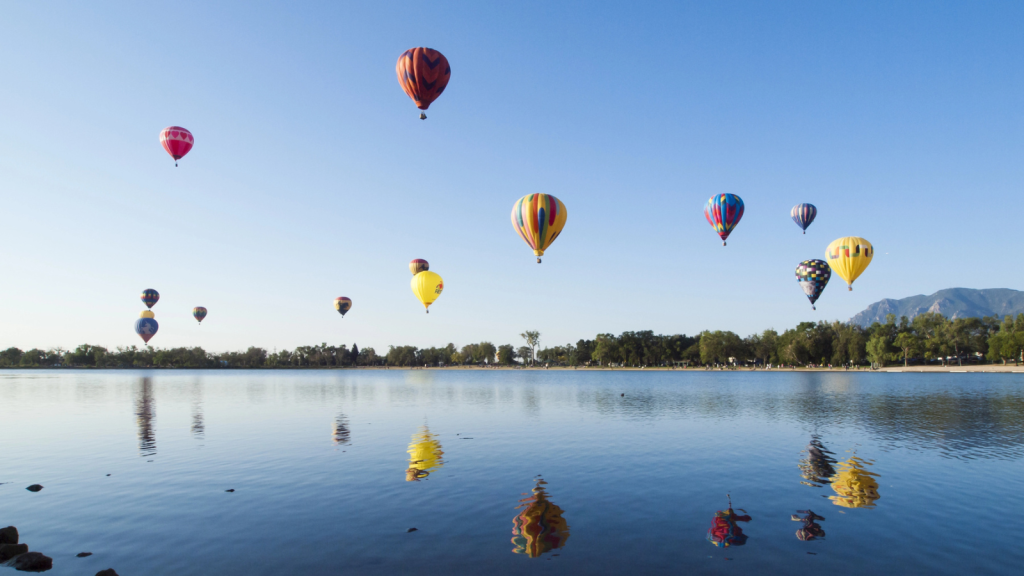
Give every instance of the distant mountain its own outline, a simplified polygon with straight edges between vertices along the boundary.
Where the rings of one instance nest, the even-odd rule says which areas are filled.
[[[884,323],[887,314],[895,314],[897,321],[902,315],[911,318],[926,312],[937,312],[949,318],[995,316],[1001,318],[1006,315],[1015,315],[1024,312],[1024,291],[1008,289],[981,289],[952,288],[939,291],[929,296],[921,295],[896,300],[885,299],[875,303],[851,318],[851,322],[866,327],[875,322]]]

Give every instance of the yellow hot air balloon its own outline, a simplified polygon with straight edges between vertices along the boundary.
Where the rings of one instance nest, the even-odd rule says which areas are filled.
[[[408,450],[410,457],[409,467],[406,471],[406,481],[417,481],[428,476],[433,471],[442,467],[444,463],[441,459],[444,453],[439,442],[426,426],[422,426],[417,434],[413,435]]]
[[[559,235],[565,225],[567,217],[566,208],[562,202],[553,196],[546,194],[529,194],[517,201],[514,206],[511,217],[514,228],[523,240],[533,249],[539,264],[545,251]]]
[[[441,293],[444,287],[443,279],[439,275],[434,272],[428,270],[420,272],[413,277],[411,283],[411,287],[414,294],[427,309],[434,302]],[[429,313],[429,308],[426,312]]]
[[[872,261],[874,250],[870,242],[860,237],[843,237],[832,242],[827,248],[826,252],[827,262],[833,271],[847,282],[849,290],[852,291],[852,284],[864,271]]]
[[[153,312],[150,310],[145,310],[140,313],[140,318],[147,318],[152,319],[155,317]]]

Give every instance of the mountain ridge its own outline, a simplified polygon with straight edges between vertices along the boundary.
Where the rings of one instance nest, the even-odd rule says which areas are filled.
[[[982,289],[948,288],[929,295],[919,295],[898,299],[884,299],[871,305],[851,318],[850,322],[867,328],[874,322],[884,323],[886,315],[892,313],[898,318],[905,316],[911,319],[917,315],[929,312],[937,312],[951,319],[966,317],[975,317],[1015,315],[1024,312],[1024,291],[1002,288]]]

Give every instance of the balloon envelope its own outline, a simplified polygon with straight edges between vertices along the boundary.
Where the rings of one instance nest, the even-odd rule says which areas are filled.
[[[429,271],[423,271],[412,277],[411,286],[414,295],[421,301],[426,309],[434,302],[441,293],[444,287],[443,279],[436,273]]]
[[[334,299],[334,306],[337,311],[344,317],[345,313],[351,309],[352,304],[352,300],[346,297],[339,297]]]
[[[723,241],[723,247],[726,240],[743,216],[744,210],[744,203],[739,196],[732,194],[719,194],[710,198],[705,206],[704,211],[707,220],[715,230]]]
[[[154,318],[155,314],[150,310],[145,310],[140,313],[140,318]]]
[[[829,244],[826,251],[827,261],[832,270],[847,282],[850,290],[852,290],[852,284],[864,271],[872,261],[874,250],[870,242],[860,237],[842,237]]]
[[[201,324],[202,320],[206,317],[208,312],[206,308],[201,306],[193,308],[193,315],[197,321]]]
[[[538,257],[538,263],[546,250],[560,234],[567,220],[567,212],[563,203],[554,196],[546,194],[531,194],[525,196],[516,202],[511,213],[511,220],[515,230],[526,243],[534,250],[534,254]]]
[[[144,341],[146,344],[157,332],[159,327],[157,321],[152,318],[139,318],[135,324],[135,331]]]
[[[829,266],[825,261],[816,259],[802,261],[796,268],[796,277],[799,284],[810,301],[813,309],[815,303],[825,288],[831,276],[831,270]]]
[[[405,51],[399,58],[396,65],[396,73],[400,84],[403,90],[414,102],[419,109],[427,110],[432,102],[442,94],[450,80],[451,68],[445,56],[438,51],[429,48],[417,47]]]
[[[814,205],[806,203],[802,203],[793,207],[791,211],[791,216],[798,226],[799,226],[805,231],[815,218],[817,211]]]
[[[178,126],[171,126],[164,129],[160,132],[160,142],[165,150],[176,162],[187,154],[192,148],[194,144],[194,139],[192,133],[186,129]]]
[[[424,271],[429,270],[429,264],[427,260],[421,259],[413,259],[409,264],[409,268],[411,272],[414,276],[420,272]]]
[[[160,297],[159,293],[153,289],[145,289],[141,295],[141,299],[148,308],[150,308],[157,303]]]

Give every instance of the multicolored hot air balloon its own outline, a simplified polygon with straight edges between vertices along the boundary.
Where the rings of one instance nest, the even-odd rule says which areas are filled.
[[[827,261],[832,270],[847,282],[849,290],[852,291],[852,283],[859,277],[872,261],[874,250],[870,242],[860,237],[843,237],[834,241],[828,246],[826,251]]]
[[[513,520],[513,537],[511,541],[514,545],[513,552],[535,558],[545,553],[564,547],[570,534],[566,520],[562,517],[563,511],[560,507],[549,501],[545,487],[546,481],[538,479],[530,497],[521,500],[518,508],[524,509]]]
[[[202,320],[206,317],[208,312],[206,308],[201,306],[193,308],[193,315],[196,320],[201,324]]]
[[[417,434],[413,435],[408,450],[410,457],[409,467],[406,471],[406,481],[418,481],[426,477],[433,471],[442,467],[444,463],[442,459],[444,453],[440,444],[435,435],[430,432],[427,426],[422,426]]]
[[[194,144],[194,138],[191,132],[184,128],[177,126],[171,126],[164,129],[160,132],[160,142],[165,150],[175,161],[175,166],[177,167],[177,161],[184,157],[192,148]]]
[[[147,310],[142,312],[142,314],[135,324],[135,332],[148,344],[149,340],[157,333],[159,326],[157,322],[153,317],[153,313]]]
[[[443,290],[444,286],[443,279],[436,273],[429,271],[424,271],[417,274],[412,278],[411,287],[414,294],[423,304],[429,314],[429,306],[436,300]]]
[[[729,503],[729,508],[725,511],[717,511],[713,520],[712,526],[708,531],[707,540],[716,546],[726,547],[733,546],[740,546],[746,543],[747,537],[736,522],[750,522],[752,518],[748,515],[739,516],[735,513],[731,506],[731,497]]]
[[[802,203],[793,207],[791,211],[791,216],[797,225],[801,227],[805,234],[808,226],[812,223],[816,216],[817,211],[814,205],[806,203]]]
[[[451,69],[446,57],[438,51],[428,48],[418,47],[407,50],[400,56],[396,65],[396,73],[400,84],[403,90],[414,102],[420,110],[427,110],[431,103],[443,93],[450,79]],[[420,112],[420,119],[426,119],[425,113]]]
[[[427,260],[421,259],[413,259],[409,264],[409,268],[411,272],[414,276],[420,272],[429,270],[429,264]]]
[[[726,240],[744,214],[744,203],[739,196],[732,194],[719,194],[710,198],[705,206],[704,211],[707,220],[715,230],[723,241],[723,246],[727,245]]]
[[[836,505],[849,508],[875,508],[875,503],[880,497],[878,491],[879,485],[875,479],[879,475],[866,470],[872,463],[854,456],[846,461],[837,463],[838,472],[831,478],[831,486],[838,496],[829,496],[830,500]]]
[[[334,299],[334,306],[336,310],[340,313],[342,317],[351,309],[352,305],[352,300],[346,297],[339,297]]]
[[[555,197],[547,194],[531,194],[525,196],[516,202],[512,211],[511,220],[515,230],[526,243],[533,249],[539,264],[545,251],[560,234],[567,220],[567,212],[563,203]]]
[[[829,266],[825,261],[816,259],[802,261],[797,267],[795,272],[797,280],[806,295],[812,304],[812,309],[816,311],[815,303],[828,283],[831,276],[831,270]]]
[[[141,295],[141,299],[146,306],[151,309],[158,301],[160,297],[159,293],[153,289],[145,289]]]

